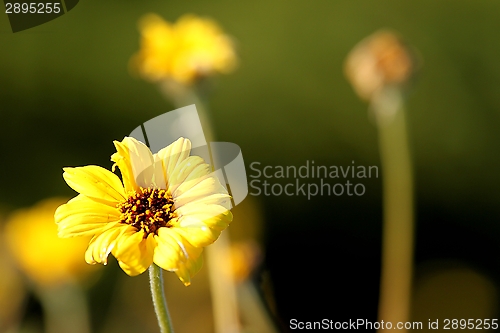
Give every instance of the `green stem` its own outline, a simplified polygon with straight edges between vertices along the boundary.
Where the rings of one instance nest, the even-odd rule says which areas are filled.
[[[383,210],[384,214],[381,283],[379,309],[379,320],[395,322],[404,322],[409,319],[413,268],[414,234],[413,176],[403,100],[398,90],[384,91],[382,96],[372,104],[376,116],[379,136],[379,144],[383,182]]]
[[[159,325],[161,333],[172,333],[174,332],[171,319],[169,313],[163,289],[163,283],[162,270],[160,267],[153,263],[149,268],[150,283],[153,302]]]

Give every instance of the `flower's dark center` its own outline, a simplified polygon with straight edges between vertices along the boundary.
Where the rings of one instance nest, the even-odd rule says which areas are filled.
[[[120,203],[117,206],[121,213],[121,222],[135,227],[138,231],[142,229],[145,233],[145,237],[152,233],[157,234],[158,229],[162,227],[171,227],[171,220],[175,218],[172,196],[162,189],[152,189],[142,187],[127,199],[127,201]]]

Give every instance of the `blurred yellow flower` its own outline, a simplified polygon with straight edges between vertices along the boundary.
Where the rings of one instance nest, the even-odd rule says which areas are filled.
[[[262,259],[262,255],[261,250],[258,244],[254,241],[242,241],[231,244],[230,255],[231,265],[227,266],[232,268],[232,272],[227,273],[232,274],[236,282],[242,282],[249,278],[256,268],[260,263]]]
[[[66,200],[53,198],[42,201],[31,208],[18,210],[12,214],[6,224],[4,237],[8,248],[20,269],[35,283],[42,286],[53,286],[78,279],[93,271],[80,256],[88,243],[88,239],[83,238],[74,242],[70,240],[62,239],[57,236],[57,228],[53,217],[57,207]]]
[[[233,70],[237,62],[235,53],[231,39],[225,35],[216,22],[210,19],[202,18],[192,15],[183,15],[177,22],[173,24],[164,20],[156,14],[148,14],[141,19],[139,25],[141,36],[141,44],[139,52],[131,58],[131,64],[132,70],[137,72],[145,79],[155,81],[170,79],[186,85],[192,83],[199,78],[212,75],[217,72],[227,73]]]
[[[110,252],[116,257],[120,266],[128,275],[133,276],[143,273],[153,262],[165,270],[174,271],[185,285],[189,285],[191,277],[201,269],[203,247],[213,243],[233,219],[230,210],[230,196],[202,158],[197,156],[190,156],[191,142],[187,139],[181,138],[153,155],[147,146],[133,138],[127,137],[121,142],[114,141],[117,152],[110,157],[122,174],[123,183],[114,173],[98,166],[89,166],[73,168],[65,168],[64,177],[68,185],[81,194],[59,207],[55,214],[55,219],[58,224],[60,237],[84,236],[93,235],[85,255],[86,261],[91,264],[100,263],[106,264]]]

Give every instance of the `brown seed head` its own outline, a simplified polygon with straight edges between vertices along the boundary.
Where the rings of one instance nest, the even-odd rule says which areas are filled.
[[[345,73],[357,94],[364,100],[370,100],[383,88],[387,86],[402,86],[409,82],[416,68],[415,58],[412,51],[406,46],[398,35],[393,32],[384,30],[384,31],[377,32],[363,40],[354,47],[347,57],[345,65]]]

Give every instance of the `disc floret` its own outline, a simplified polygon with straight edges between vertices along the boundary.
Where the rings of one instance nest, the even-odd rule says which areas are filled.
[[[172,228],[172,223],[176,216],[174,212],[174,202],[172,197],[165,189],[160,189],[144,188],[140,187],[139,190],[131,194],[126,201],[118,204],[117,207],[121,213],[121,223],[133,225],[138,231],[142,229],[145,233],[144,235],[145,239],[150,233],[157,235],[158,229],[163,227]]]

